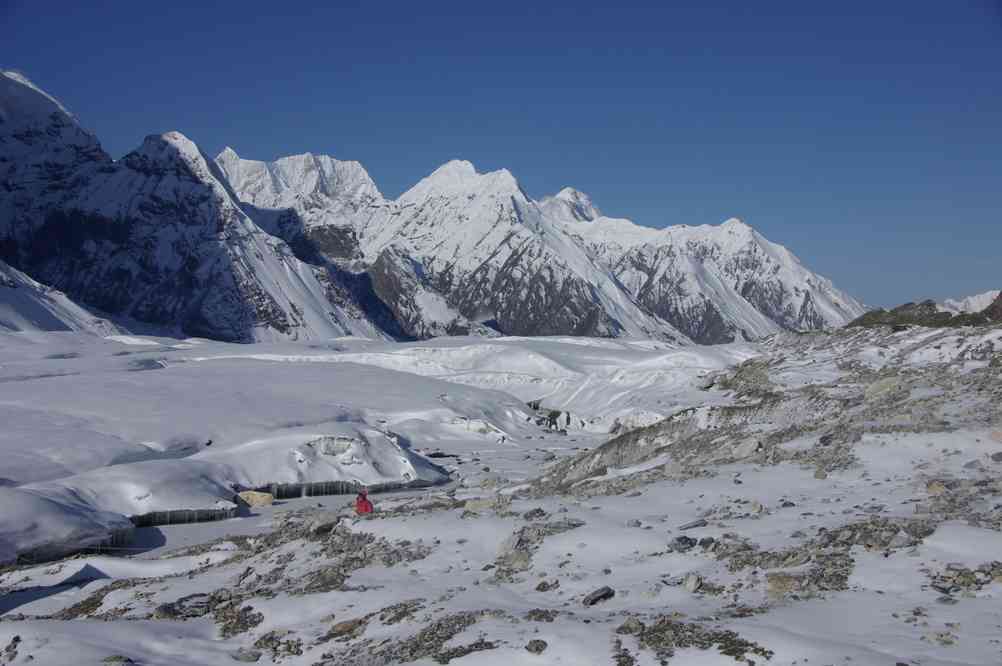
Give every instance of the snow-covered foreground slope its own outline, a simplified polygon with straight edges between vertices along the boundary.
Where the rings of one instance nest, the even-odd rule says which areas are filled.
[[[74,302],[62,293],[44,286],[0,260],[0,331],[22,332],[27,331],[81,331],[105,334],[118,333],[118,327]]]
[[[572,339],[449,339],[395,346],[349,338],[315,346],[288,343],[253,346],[129,337],[102,340],[75,334],[5,335],[0,404],[25,408],[47,386],[57,415],[72,411],[57,386],[93,393],[99,381],[111,402],[122,402],[131,388],[133,409],[104,419],[99,396],[80,403],[74,415],[126,440],[147,433],[151,449],[166,448],[174,432],[197,433],[197,453],[180,458],[123,464],[31,485],[64,500],[57,487],[84,498],[92,478],[117,502],[143,502],[144,493],[167,494],[176,470],[198,471],[198,485],[258,472],[287,473],[306,461],[319,476],[336,469],[299,440],[330,432],[377,438],[392,431],[414,451],[439,451],[457,483],[445,488],[376,496],[377,513],[361,520],[344,511],[347,497],[293,499],[225,522],[138,529],[135,542],[144,551],[129,559],[92,556],[0,572],[0,648],[8,661],[59,665],[70,651],[81,664],[115,657],[148,664],[215,664],[235,660],[309,665],[482,664],[824,664],[958,666],[1000,662],[1002,551],[1002,327],[953,329],[859,329],[832,334],[778,335],[756,344],[677,349],[663,343]],[[674,416],[606,441],[573,427],[564,435],[538,426],[523,401],[538,398],[554,410],[573,404],[607,420],[632,404],[642,412],[668,402]],[[153,359],[168,367],[130,374],[114,364]],[[3,491],[33,503],[42,493],[19,486]],[[13,530],[24,526],[4,515],[0,527]]]
[[[0,450],[4,492],[37,496],[68,515],[138,515],[154,511],[230,506],[234,487],[256,487],[264,484],[343,480],[369,484],[439,483],[444,473],[413,451],[494,447],[503,436],[510,449],[540,429],[531,422],[528,407],[509,395],[354,363],[332,365],[283,363],[251,359],[191,361],[192,353],[226,356],[247,347],[206,341],[63,334],[5,334],[0,337]],[[48,521],[42,520],[31,530],[0,531],[0,541],[14,539],[20,551],[46,542]],[[9,501],[0,510],[13,526],[24,516],[18,507],[27,500]],[[261,346],[291,357],[311,350],[307,346]],[[98,528],[109,524],[97,519],[86,524]]]
[[[534,338],[511,339],[446,338],[424,343],[394,344],[346,337],[321,345],[279,343],[248,346],[207,341],[125,336],[11,334],[0,338],[0,408],[6,427],[0,431],[0,450],[4,457],[2,484],[37,495],[75,515],[140,515],[155,511],[231,506],[232,488],[278,483],[351,480],[367,484],[442,481],[442,475],[410,452],[411,448],[461,450],[498,445],[523,459],[534,434],[544,434],[527,402],[538,401],[543,411],[558,410],[566,416],[557,424],[572,433],[557,440],[557,448],[567,448],[568,436],[590,441],[611,431],[654,422],[673,412],[694,391],[700,377],[755,354],[751,347],[720,348],[676,347],[657,342]],[[22,551],[47,540],[42,520],[37,532],[17,535]],[[98,529],[114,523],[87,520],[85,524]]]

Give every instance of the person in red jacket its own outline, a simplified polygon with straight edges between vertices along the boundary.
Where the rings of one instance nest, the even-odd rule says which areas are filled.
[[[363,488],[356,497],[355,504],[355,510],[357,515],[363,515],[372,513],[374,509],[373,505],[367,496],[367,490]]]

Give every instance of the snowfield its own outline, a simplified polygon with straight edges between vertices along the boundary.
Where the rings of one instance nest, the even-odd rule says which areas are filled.
[[[0,556],[12,563],[0,571],[0,662],[16,664],[110,663],[169,664],[274,663],[294,665],[489,664],[824,664],[948,666],[1002,663],[1002,336],[999,328],[864,330],[775,335],[760,342],[704,347],[638,339],[446,337],[408,344],[344,337],[323,342],[241,344],[73,332],[0,334],[0,453]],[[130,529],[129,517],[157,510],[231,507],[235,487],[333,480],[401,486],[374,496],[377,513],[360,519],[349,510],[350,495],[306,497],[246,508],[229,520]],[[42,563],[30,561],[52,544],[92,548],[88,554]],[[106,538],[117,531],[131,534],[108,547]]]

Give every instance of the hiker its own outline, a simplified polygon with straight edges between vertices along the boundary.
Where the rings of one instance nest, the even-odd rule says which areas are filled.
[[[367,490],[363,488],[356,497],[355,504],[355,510],[357,515],[363,515],[372,513],[374,509],[373,505],[367,496]]]

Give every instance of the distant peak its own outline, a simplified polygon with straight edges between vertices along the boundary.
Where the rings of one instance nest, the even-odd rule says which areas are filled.
[[[188,155],[196,155],[200,156],[200,151],[194,142],[181,132],[175,130],[163,133],[158,137],[152,135],[148,138],[153,139],[157,138],[167,144]]]
[[[283,207],[294,206],[300,197],[310,198],[316,203],[316,197],[361,199],[368,198],[382,199],[382,194],[362,164],[356,161],[343,161],[326,154],[306,152],[283,156],[271,161],[252,160],[241,158],[230,148],[225,148],[214,161],[222,167],[233,188],[249,203],[262,207]]]
[[[414,203],[429,197],[440,196],[449,196],[461,194],[488,195],[498,197],[517,197],[521,200],[529,200],[514,177],[506,168],[484,173],[478,173],[473,164],[465,160],[451,160],[438,168],[401,195],[397,200],[403,203]]]
[[[445,163],[432,172],[429,177],[458,177],[462,178],[476,176],[477,172],[473,164],[469,161],[457,159],[453,159]]]
[[[242,159],[240,157],[234,149],[228,146],[227,146],[217,155],[216,160],[219,161],[229,161]]]
[[[554,202],[559,202],[556,206],[566,206],[565,214],[569,213],[574,220],[581,221],[593,221],[603,216],[601,212],[593,202],[589,195],[572,187],[565,187],[556,194],[543,200],[544,207],[552,207]]]
[[[208,176],[210,172],[206,158],[196,144],[179,131],[170,131],[158,135],[154,134],[146,136],[141,146],[123,159],[130,168],[144,172],[163,173],[169,170],[180,174],[186,173],[195,178],[202,178]]]

